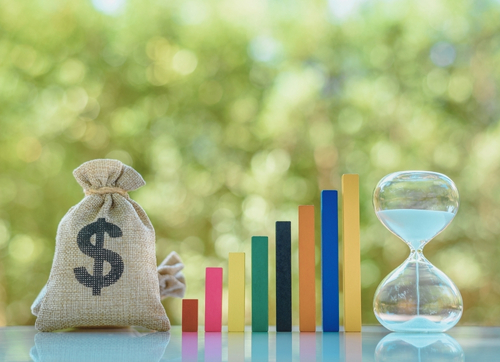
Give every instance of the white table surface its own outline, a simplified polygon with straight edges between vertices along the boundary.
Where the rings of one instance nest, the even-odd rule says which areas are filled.
[[[350,362],[365,361],[476,361],[480,362],[500,361],[500,327],[456,327],[444,334],[402,334],[390,333],[382,327],[364,326],[362,333],[300,333],[295,330],[289,333],[271,331],[267,333],[252,333],[249,327],[244,333],[228,333],[227,329],[221,333],[205,333],[201,325],[198,333],[182,333],[180,326],[174,326],[170,332],[156,333],[136,328],[89,330],[76,330],[68,332],[44,333],[36,331],[34,327],[0,327],[0,361],[56,361],[60,362],[93,361],[152,361],[290,361],[346,361]]]

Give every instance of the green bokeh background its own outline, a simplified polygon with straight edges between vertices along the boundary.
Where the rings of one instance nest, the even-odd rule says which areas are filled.
[[[292,220],[294,281],[294,324],[298,324],[297,231],[297,205],[319,203],[320,189],[338,189],[342,173],[360,173],[363,323],[377,323],[372,311],[373,294],[379,282],[406,258],[409,249],[378,222],[372,209],[371,194],[378,180],[396,170],[425,169],[444,173],[454,180],[461,194],[460,210],[452,225],[425,248],[426,257],[455,281],[464,298],[463,324],[500,325],[500,272],[498,236],[500,232],[500,137],[498,95],[500,72],[500,3],[496,1],[439,0],[311,1],[244,0],[179,0],[0,1],[0,325],[27,325],[35,323],[29,307],[48,278],[54,251],[56,227],[68,209],[84,197],[71,172],[83,162],[96,158],[117,158],[132,166],[144,176],[148,185],[130,194],[149,214],[157,233],[157,255],[159,262],[173,249],[184,259],[189,298],[199,298],[203,306],[205,266],[223,266],[227,272],[227,256],[230,251],[245,251],[249,265],[251,235],[269,235],[272,267],[274,263],[274,221]],[[173,324],[180,324],[180,299],[164,302]],[[270,322],[275,322],[273,275],[270,278]],[[320,259],[317,255],[318,299],[320,295]],[[247,306],[247,324],[252,318]]]

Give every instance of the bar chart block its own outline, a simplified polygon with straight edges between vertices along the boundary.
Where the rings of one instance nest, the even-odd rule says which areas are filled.
[[[229,253],[228,280],[228,332],[244,332],[245,322],[245,253]]]
[[[182,299],[182,332],[198,332],[198,299]]]
[[[254,236],[252,239],[252,254],[251,258],[252,274],[252,332],[267,332],[269,323],[268,318],[268,259],[268,237],[264,236]]]
[[[316,303],[315,260],[315,223],[314,206],[310,205],[304,206],[299,206],[299,223],[298,227],[299,231],[299,239],[298,243],[299,249],[299,328],[301,332],[316,332]]]
[[[338,237],[339,233],[338,226],[338,192],[335,190],[323,190],[321,194],[321,258],[322,280],[322,316],[323,332],[339,332],[339,277],[338,273],[339,269],[339,258]]]
[[[205,292],[205,332],[221,332],[222,326],[222,296],[223,291],[222,287],[223,283],[223,269],[220,267],[206,267]]]
[[[361,282],[360,259],[360,226],[359,203],[359,175],[355,174],[346,174],[342,176],[342,182],[343,238],[343,255],[344,305],[344,328],[346,332],[361,332]]]
[[[292,309],[291,286],[291,222],[287,221],[278,221],[276,224],[276,332],[291,332],[292,326]]]

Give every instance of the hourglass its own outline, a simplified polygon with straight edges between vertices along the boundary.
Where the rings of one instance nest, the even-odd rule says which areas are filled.
[[[388,175],[379,182],[374,192],[373,203],[377,217],[389,230],[404,241],[410,248],[410,256],[383,280],[376,290],[373,305],[375,314],[380,323],[389,330],[400,332],[443,332],[454,326],[462,316],[463,302],[460,292],[454,284],[444,273],[434,266],[424,257],[422,250],[426,244],[448,226],[458,211],[459,203],[459,193],[453,181],[443,174],[423,171],[404,171]]]

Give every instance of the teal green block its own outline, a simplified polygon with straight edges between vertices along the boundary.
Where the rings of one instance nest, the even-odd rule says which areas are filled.
[[[254,236],[252,239],[252,253],[251,257],[252,263],[252,332],[268,332],[268,248],[268,237],[262,236]]]

